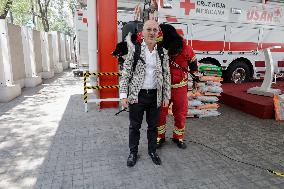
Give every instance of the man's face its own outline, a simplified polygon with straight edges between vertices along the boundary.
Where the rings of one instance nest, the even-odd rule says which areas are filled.
[[[152,20],[147,20],[149,21],[146,21],[143,27],[143,31],[142,33],[144,37],[144,40],[146,44],[154,44],[156,43],[156,39],[158,35],[159,30],[159,26],[157,22]]]

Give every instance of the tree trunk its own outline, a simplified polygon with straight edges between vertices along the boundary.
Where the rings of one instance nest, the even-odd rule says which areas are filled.
[[[48,32],[50,28],[49,29],[49,24],[48,19],[42,18],[42,21],[45,33],[46,32]]]
[[[33,1],[34,0],[31,0],[31,5],[32,19],[33,24],[36,29],[37,24],[36,23],[35,9],[35,5]]]
[[[0,19],[5,19],[6,18],[9,11],[12,5],[13,0],[12,2],[12,0],[7,0],[4,10],[4,12],[0,15]]]
[[[43,27],[45,32],[48,32],[50,28],[48,18],[48,8],[50,1],[51,0],[45,0],[44,3],[41,3],[41,0],[36,1],[38,2],[40,15],[42,22]]]
[[[14,23],[14,19],[13,14],[10,10],[9,12],[10,16],[10,20],[12,24]]]

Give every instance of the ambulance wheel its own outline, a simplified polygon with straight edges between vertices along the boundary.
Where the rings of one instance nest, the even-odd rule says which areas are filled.
[[[227,82],[236,83],[242,83],[248,81],[249,81],[250,77],[250,69],[248,65],[244,62],[238,61],[236,61],[230,65],[226,71],[225,75],[225,79]]]

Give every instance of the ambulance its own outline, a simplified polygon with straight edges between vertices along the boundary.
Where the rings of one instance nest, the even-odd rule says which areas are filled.
[[[75,42],[76,48],[77,61],[78,63],[77,68],[81,70],[89,69],[88,68],[89,64],[88,57],[88,32],[87,9],[77,9],[74,18],[74,27],[76,39],[76,44]]]
[[[187,41],[191,45],[195,52],[200,63],[217,65],[222,68],[224,79],[229,82],[240,83],[254,79],[258,79],[264,76],[265,70],[265,61],[263,49],[269,48],[272,54],[273,60],[275,67],[275,75],[278,77],[284,77],[284,3],[262,3],[254,1],[234,0],[158,0],[158,14],[159,22],[172,24]]]

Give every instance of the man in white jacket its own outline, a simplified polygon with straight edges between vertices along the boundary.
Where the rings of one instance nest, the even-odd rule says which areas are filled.
[[[133,68],[135,49],[136,49],[134,45],[129,46],[127,58],[125,60],[120,83],[120,95],[122,106],[126,108],[129,106],[129,118],[130,122],[129,129],[129,144],[130,154],[127,160],[127,166],[131,167],[136,164],[140,134],[140,130],[145,110],[146,112],[146,119],[148,126],[147,134],[148,142],[148,153],[154,163],[160,166],[161,161],[156,151],[157,128],[156,128],[159,118],[160,106],[168,106],[170,95],[170,81],[169,62],[167,53],[163,48],[163,60],[160,60],[160,57],[158,53],[158,48],[156,41],[159,30],[159,26],[157,22],[152,20],[149,20],[144,23],[142,34],[144,38],[143,42],[141,44],[141,52],[134,71]]]

